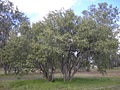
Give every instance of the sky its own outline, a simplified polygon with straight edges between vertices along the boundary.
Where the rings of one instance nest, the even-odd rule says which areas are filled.
[[[14,5],[17,6],[19,10],[23,12],[29,17],[31,22],[33,22],[33,23],[43,19],[43,17],[47,15],[50,12],[48,11],[60,10],[62,8],[66,9],[70,9],[74,10],[75,14],[77,15],[81,15],[81,13],[83,10],[87,10],[89,6],[93,4],[97,5],[99,3],[104,2],[108,2],[106,3],[111,4],[115,7],[116,5],[120,10],[120,0],[11,0],[9,1],[13,2]]]

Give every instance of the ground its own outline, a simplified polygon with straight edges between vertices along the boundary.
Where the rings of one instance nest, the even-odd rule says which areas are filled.
[[[103,76],[97,72],[81,72],[77,73],[74,79],[68,82],[64,82],[62,78],[61,79],[61,75],[60,73],[56,73],[55,76],[56,77],[55,82],[49,82],[42,78],[41,79],[41,75],[37,74],[23,75],[24,76],[16,75],[18,76],[12,75],[7,75],[9,76],[4,75],[0,75],[0,90],[120,90],[120,69],[118,68],[114,68],[116,69],[108,70],[108,74],[107,74]]]

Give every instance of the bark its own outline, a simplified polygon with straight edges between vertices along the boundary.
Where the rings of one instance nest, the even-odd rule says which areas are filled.
[[[3,66],[4,70],[4,74],[6,75],[10,72],[7,71],[9,71],[9,67],[7,63],[4,63]]]
[[[42,71],[43,75],[48,81],[53,82],[54,81],[54,77],[55,65],[53,60],[50,59],[52,58],[48,58],[47,61],[43,62],[36,62],[35,66],[36,64],[38,68]]]
[[[81,56],[77,57],[75,57],[75,56],[72,52],[71,54],[71,50],[69,48],[68,55],[66,58],[64,57],[63,56],[61,62],[60,60],[61,66],[61,71],[63,75],[64,81],[68,81],[72,79],[73,79],[74,76],[80,68],[82,63],[82,57]]]
[[[43,74],[48,81],[53,82],[54,80],[53,75],[53,71],[52,68],[50,73],[50,71],[48,72],[43,71]]]

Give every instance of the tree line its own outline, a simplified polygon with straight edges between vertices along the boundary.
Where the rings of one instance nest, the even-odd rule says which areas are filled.
[[[0,0],[0,67],[4,69],[5,73],[6,74],[13,73],[18,74],[31,71],[39,70],[48,81],[54,81],[54,73],[55,73],[57,69],[59,69],[63,76],[64,81],[68,81],[72,79],[77,72],[81,69],[84,68],[89,71],[91,65],[96,66],[99,72],[104,73],[106,72],[106,69],[111,67],[111,62],[117,55],[118,48],[119,44],[118,40],[116,38],[117,32],[117,28],[120,26],[116,23],[119,21],[119,13],[120,13],[117,7],[113,7],[112,5],[108,5],[107,3],[98,3],[97,7],[96,5],[91,5],[88,9],[83,11],[81,16],[75,15],[74,11],[70,9],[66,10],[62,9],[49,12],[49,14],[41,21],[39,21],[30,25],[29,19],[26,17],[24,13],[20,12],[18,8],[14,8],[14,7],[13,3],[7,0],[3,1],[4,0]]]

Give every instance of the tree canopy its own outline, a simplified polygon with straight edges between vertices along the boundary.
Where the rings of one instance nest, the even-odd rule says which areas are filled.
[[[26,16],[25,17],[24,13],[20,12],[17,7],[15,8],[13,4],[13,3],[8,0],[0,0],[0,47],[4,46],[2,45],[5,44],[6,40],[9,38],[10,32],[10,31],[14,29],[20,25],[22,21],[24,21],[28,20]]]
[[[25,71],[38,70],[42,73],[45,78],[50,81],[54,81],[54,74],[56,70],[60,70],[60,71],[63,75],[64,81],[71,80],[78,71],[84,68],[85,70],[89,71],[91,66],[97,66],[99,72],[104,73],[105,73],[106,69],[110,67],[111,59],[115,57],[116,53],[118,50],[118,41],[113,31],[118,27],[117,21],[119,20],[119,12],[117,8],[112,7],[112,5],[109,6],[107,3],[99,3],[97,8],[95,5],[90,6],[88,10],[83,11],[83,16],[81,16],[75,15],[74,11],[70,9],[66,10],[62,10],[54,11],[50,12],[47,17],[45,17],[43,21],[41,21],[34,23],[31,27],[29,21],[22,16],[24,19],[15,18],[15,22],[13,17],[10,21],[10,22],[14,22],[8,26],[12,29],[2,29],[5,30],[10,30],[12,31],[7,31],[9,38],[7,38],[6,45],[3,46],[5,47],[0,48],[1,62],[2,65],[6,73],[13,72],[17,74]],[[18,27],[16,28],[11,28],[15,26],[17,23]],[[17,14],[14,11],[13,16]],[[8,6],[11,2],[7,2]],[[3,31],[0,32],[3,36]],[[20,15],[22,15],[21,12]],[[16,15],[19,16],[19,14]]]

